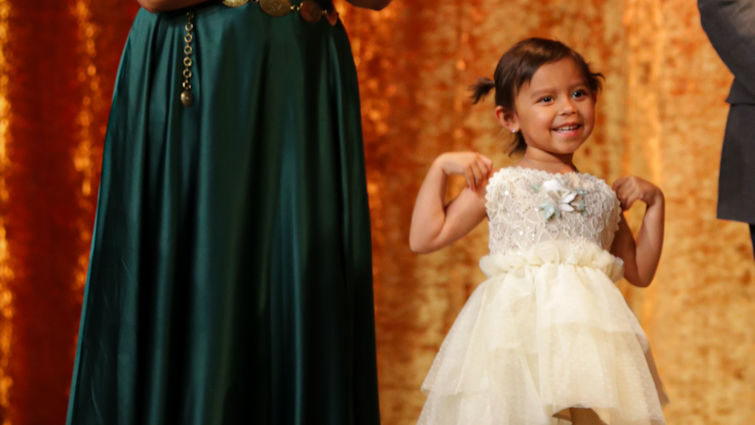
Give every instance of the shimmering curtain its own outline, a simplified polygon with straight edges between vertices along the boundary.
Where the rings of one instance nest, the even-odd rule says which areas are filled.
[[[3,424],[63,424],[64,420],[93,221],[105,125],[119,56],[136,8],[133,1],[49,0],[0,0],[0,412]]]
[[[417,256],[408,251],[407,236],[413,197],[431,160],[445,150],[475,149],[491,155],[499,167],[512,161],[501,152],[506,138],[494,122],[492,101],[471,107],[465,88],[479,76],[490,76],[502,51],[520,38],[535,35],[559,38],[578,49],[608,78],[598,106],[598,127],[576,161],[580,168],[611,181],[630,172],[660,183],[668,198],[666,246],[657,279],[650,288],[640,290],[620,285],[649,336],[672,402],[665,411],[670,424],[750,424],[755,422],[755,269],[745,225],[714,220],[719,153],[727,109],[724,100],[731,77],[701,32],[695,2],[688,0],[535,1],[527,0],[397,0],[380,14],[356,9],[337,2],[351,37],[360,77],[373,232],[377,332],[383,424],[413,424],[424,399],[418,388],[443,337],[474,286],[484,278],[476,264],[488,247],[484,224],[457,244],[431,255]],[[118,59],[137,4],[132,0],[0,0],[0,414],[3,424],[63,424],[99,177],[102,142]],[[643,209],[637,206],[629,216],[636,229]]]

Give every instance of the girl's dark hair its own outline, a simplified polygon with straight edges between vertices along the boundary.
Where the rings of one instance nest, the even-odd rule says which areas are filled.
[[[592,93],[598,93],[602,86],[601,82],[602,74],[592,72],[589,66],[582,56],[577,52],[559,41],[540,38],[528,38],[517,43],[502,55],[496,67],[494,74],[494,81],[487,78],[481,78],[471,87],[473,103],[477,103],[495,88],[495,103],[508,111],[514,111],[514,101],[521,86],[529,82],[538,68],[547,63],[556,62],[565,58],[571,58],[585,76],[586,84]],[[508,150],[510,154],[522,151],[527,147],[520,130]]]

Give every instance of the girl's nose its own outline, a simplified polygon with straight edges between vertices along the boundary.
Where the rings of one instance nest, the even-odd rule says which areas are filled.
[[[570,114],[575,112],[576,108],[571,98],[568,97],[564,100],[563,100],[560,106],[560,113],[563,114]]]

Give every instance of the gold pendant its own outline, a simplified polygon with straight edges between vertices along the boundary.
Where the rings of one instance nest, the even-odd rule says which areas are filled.
[[[279,17],[285,16],[292,11],[290,0],[260,0],[259,3],[262,10],[266,13],[272,16]]]
[[[249,0],[223,0],[222,2],[225,6],[232,7],[237,7],[242,6],[247,3],[248,3]]]
[[[189,107],[193,105],[194,101],[194,97],[192,93],[192,92],[187,89],[181,92],[180,97],[181,102],[185,107]]]

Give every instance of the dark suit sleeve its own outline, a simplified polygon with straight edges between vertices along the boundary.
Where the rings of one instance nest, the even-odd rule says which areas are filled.
[[[755,97],[755,0],[698,0],[698,6],[700,13],[702,26],[716,51],[741,85],[751,94]]]

